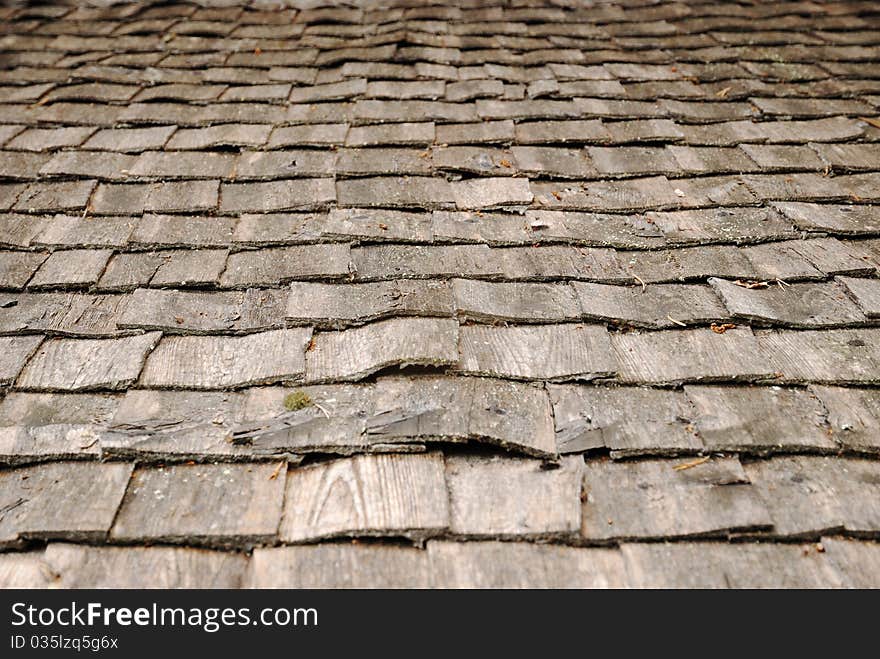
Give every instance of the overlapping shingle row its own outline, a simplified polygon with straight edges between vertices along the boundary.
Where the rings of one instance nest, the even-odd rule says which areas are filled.
[[[0,9],[0,448],[0,584],[27,586],[879,586],[880,565],[880,213],[880,14],[870,2],[517,2],[436,4],[393,1],[355,6],[153,3],[27,5]]]

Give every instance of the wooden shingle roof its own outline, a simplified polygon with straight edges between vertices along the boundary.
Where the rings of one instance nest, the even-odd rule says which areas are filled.
[[[293,2],[16,3],[0,13],[0,587],[880,587],[880,13],[872,2],[518,1],[365,0],[349,3]]]

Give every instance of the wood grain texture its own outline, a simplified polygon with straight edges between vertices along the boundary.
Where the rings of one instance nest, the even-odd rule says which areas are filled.
[[[148,333],[136,336],[114,339],[54,339],[44,342],[20,375],[17,386],[22,389],[53,391],[80,391],[105,389],[114,390],[129,387],[137,378],[148,354],[160,339],[160,333]]]
[[[111,533],[113,540],[133,542],[161,541],[175,543],[246,546],[276,540],[284,493],[285,464],[276,475],[277,465],[273,463],[221,464],[179,465],[161,468],[140,468],[135,471]]]
[[[556,452],[552,429],[552,415],[547,395],[541,388],[527,384],[487,378],[426,377],[422,378],[389,377],[377,382],[374,412],[366,421],[366,433],[375,440],[399,440],[410,437],[432,440],[469,440],[487,443],[537,456],[554,456]]]
[[[248,289],[244,291],[224,292],[198,292],[139,288],[126,298],[126,304],[116,323],[120,329],[160,330],[166,333],[206,334],[211,333],[246,333],[281,328],[283,324],[283,307],[286,300],[285,292],[272,289]]]
[[[317,383],[333,380],[355,381],[388,367],[408,365],[443,366],[455,363],[458,357],[458,323],[451,319],[418,318],[404,319],[394,318],[365,326],[337,332],[316,333],[313,347],[306,352],[306,382]]]
[[[650,328],[674,328],[683,325],[706,324],[728,318],[729,314],[712,291],[705,286],[668,284],[646,286],[616,286],[573,281],[572,285],[577,295],[584,318],[613,322],[619,324]]]
[[[247,556],[238,553],[189,548],[163,547],[96,547],[63,543],[49,543],[42,558],[44,570],[51,575],[51,587],[70,589],[93,588],[129,588],[164,589],[195,588],[201,589],[222,588],[237,588],[241,586],[248,564]]]
[[[426,551],[417,548],[380,544],[376,545],[331,543],[309,546],[293,546],[270,548],[258,548],[254,550],[246,583],[248,588],[317,588],[321,589],[376,588],[427,588],[431,585]]]
[[[340,453],[418,449],[424,442],[480,442],[499,446],[507,450],[548,457],[556,455],[551,412],[545,391],[536,386],[483,378],[430,377],[391,377],[378,378],[375,384],[303,386],[294,390],[277,387],[254,388],[247,391],[236,426],[232,430],[232,441],[257,454],[270,454],[282,451]],[[310,403],[300,410],[286,411],[283,399],[294,391],[308,396]]]
[[[577,548],[553,545],[505,542],[454,542],[434,540],[427,543],[431,569],[432,588],[498,588],[509,589],[532,588],[620,588],[627,585],[623,562],[618,551],[602,548]]]
[[[484,322],[508,321],[533,323],[556,322],[580,319],[581,313],[571,288],[566,284],[520,283],[501,283],[462,279],[452,280],[456,312],[459,318]]]
[[[750,289],[725,280],[710,278],[710,283],[734,318],[761,324],[799,328],[838,327],[862,324],[866,323],[866,316],[847,295],[843,287],[833,283],[796,283],[785,286],[773,285],[763,288]]]
[[[826,559],[840,576],[841,581],[849,587],[856,588],[880,588],[880,545],[876,542],[869,542],[838,538],[822,538],[821,545],[825,552]]]
[[[323,279],[337,279],[349,276],[350,253],[348,244],[329,244],[325,245],[306,245],[236,252],[230,255],[221,280],[222,286],[226,288],[245,288],[255,286],[281,284],[296,280]]]
[[[0,332],[39,331],[61,336],[82,337],[109,337],[118,335],[117,320],[126,307],[129,301],[124,295],[94,295],[79,293],[42,293],[36,294],[26,293],[24,294],[4,296],[6,303],[14,303],[0,313]]]
[[[398,280],[359,284],[333,284],[298,282],[292,283],[284,315],[289,321],[299,324],[316,324],[320,327],[339,328],[396,316],[427,316],[452,317],[454,309],[452,293],[448,283],[439,281]]]
[[[43,556],[43,551],[31,551],[27,552],[6,553],[0,554],[0,589],[38,589],[47,587],[50,579],[46,572]]]
[[[837,281],[843,284],[849,294],[854,300],[863,313],[869,318],[880,318],[880,279],[876,279],[844,277],[838,277]]]
[[[754,462],[744,465],[749,479],[760,494],[773,521],[773,534],[778,537],[798,537],[817,538],[820,534],[844,530],[851,533],[876,534],[880,529],[880,465],[873,461],[842,457],[792,456]]]
[[[75,249],[53,252],[29,281],[28,285],[29,289],[75,287],[80,287],[94,284],[101,276],[112,254],[112,250]]]
[[[112,524],[132,472],[132,465],[125,463],[104,464],[93,462],[53,462],[47,464],[0,471],[0,508],[3,512],[0,522],[0,545],[12,544],[28,538],[84,540],[99,541],[104,539]]]
[[[44,252],[15,252],[1,251],[0,256],[0,288],[21,290],[49,256]]]
[[[762,353],[759,343],[748,329],[727,329],[723,335],[705,328],[656,332],[628,333],[612,334],[611,341],[618,364],[620,381],[633,383],[673,384],[698,381],[744,381],[773,377],[775,370]]]
[[[812,546],[758,543],[643,543],[621,545],[630,585],[636,588],[818,588],[841,587],[844,583],[836,570],[832,568],[827,559]]]
[[[8,464],[21,464],[46,460],[93,458],[101,455],[100,436],[102,431],[113,416],[120,399],[119,395],[93,394],[76,394],[10,393],[0,403],[0,462]]]
[[[553,408],[557,443],[560,453],[578,453],[596,449],[609,448],[613,458],[639,455],[680,453],[703,449],[703,444],[690,421],[693,412],[686,398],[679,391],[641,388],[570,385],[548,385]]]
[[[162,260],[149,283],[153,286],[163,286],[168,287],[175,286],[192,287],[217,286],[226,266],[228,254],[227,250],[219,249],[199,249],[197,250],[169,250],[161,252]]]
[[[219,459],[240,460],[253,457],[253,452],[232,443],[231,436],[243,395],[235,392],[171,391],[132,389],[119,402],[114,415],[100,430],[99,448],[103,457],[117,459],[136,459],[143,462]]]
[[[795,331],[777,330],[758,333],[757,339],[761,352],[766,355],[768,364],[786,381],[836,384],[880,382],[880,329],[867,329],[853,330],[841,329],[824,331]]]
[[[376,245],[353,248],[351,254],[357,281],[376,281],[405,278],[430,278],[477,277],[497,278],[502,276],[502,265],[486,245],[448,245],[426,246],[404,245]]]
[[[684,460],[649,460],[631,463],[614,463],[603,460],[587,461],[585,468],[584,486],[586,495],[583,505],[582,536],[588,540],[679,538],[694,536],[724,536],[731,532],[752,529],[765,529],[771,526],[771,517],[756,489],[749,484],[749,479],[737,459],[718,458],[684,469],[674,468],[688,462]]]
[[[446,456],[446,478],[449,489],[451,522],[450,529],[452,533],[468,537],[507,538],[531,538],[574,537],[580,528],[581,507],[580,496],[583,473],[583,460],[579,457],[564,458],[556,468],[549,468],[536,459],[517,459],[505,456]]]
[[[449,512],[442,454],[437,453],[418,455],[364,455],[293,469],[288,473],[285,509],[280,529],[281,540],[288,542],[312,541],[330,537],[371,535],[422,538],[443,532],[449,525]]]
[[[37,350],[43,341],[43,336],[13,336],[9,337],[0,337],[0,386],[5,386],[11,384],[19,374],[27,362]]]
[[[833,450],[838,447],[824,422],[824,410],[814,397],[802,390],[773,387],[744,387],[687,385],[684,392],[695,409],[694,422],[700,437],[708,449],[731,451],[802,451]]]
[[[465,326],[460,329],[460,358],[458,370],[470,374],[499,376],[520,379],[563,380],[588,380],[611,375],[617,370],[611,354],[611,345],[606,330],[601,327],[569,324],[556,325],[503,327]]]
[[[833,438],[849,449],[874,453],[880,451],[880,392],[876,389],[866,389],[812,385],[808,388],[819,400],[825,410]]]
[[[301,379],[305,370],[304,352],[311,338],[311,329],[287,329],[270,331],[238,337],[214,336],[174,336],[164,338],[147,360],[140,381],[145,386],[169,388],[214,389]]]

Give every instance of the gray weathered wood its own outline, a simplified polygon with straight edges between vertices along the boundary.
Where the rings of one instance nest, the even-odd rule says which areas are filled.
[[[613,247],[622,249],[655,248],[666,246],[667,241],[657,226],[638,215],[620,215],[558,211],[531,210],[526,213],[527,223],[531,237],[517,242],[522,244],[532,242],[536,240],[601,247]]]
[[[485,442],[539,456],[552,456],[557,453],[553,436],[551,411],[546,393],[538,387],[527,384],[486,378],[455,378],[447,377],[405,378],[384,378],[377,383],[375,413],[366,421],[366,431],[369,436],[386,440],[416,437],[429,441],[433,438],[454,440],[461,439]]]
[[[880,529],[880,465],[873,461],[836,457],[797,456],[755,461],[744,465],[749,479],[764,501],[773,522],[773,536],[817,538],[819,534],[844,530],[851,533],[876,534]]]
[[[726,280],[711,278],[709,282],[735,318],[762,324],[782,325],[796,328],[839,327],[866,323],[866,317],[847,295],[841,286],[832,282],[779,285],[773,284],[763,288],[748,288]]]
[[[437,453],[411,455],[395,454],[358,456],[294,469],[288,473],[284,515],[280,527],[280,536],[283,541],[297,542],[332,537],[369,535],[422,538],[441,533],[449,527],[449,511],[442,454]]]
[[[855,278],[847,277],[840,277],[836,280],[844,285],[849,294],[855,301],[863,313],[869,318],[875,319],[880,317],[880,279]]]
[[[53,391],[69,391],[105,389],[125,389],[137,379],[148,353],[155,347],[161,335],[157,332],[116,339],[54,339],[44,342],[19,376],[17,386],[22,389]]]
[[[417,318],[395,318],[348,330],[315,334],[313,347],[306,352],[306,381],[312,383],[340,380],[359,380],[377,371],[393,366],[418,365],[439,367],[454,364],[458,358],[458,323],[451,319]]]
[[[622,549],[630,586],[636,588],[829,588],[843,585],[839,576],[824,556],[812,546],[766,543],[653,543],[623,544]]]
[[[579,319],[581,315],[579,306],[570,287],[565,284],[521,283],[501,283],[462,279],[457,279],[452,281],[456,311],[460,318],[480,321],[543,322],[557,322]]]
[[[607,332],[602,327],[571,324],[505,327],[465,326],[460,329],[460,359],[457,370],[471,374],[500,376],[521,379],[562,380],[589,380],[612,375],[616,369]]]
[[[292,322],[304,324],[316,324],[323,327],[339,328],[394,316],[452,316],[454,311],[452,292],[448,283],[440,281],[398,280],[358,284],[334,284],[295,282],[291,284],[285,317]]]
[[[40,465],[0,471],[0,510],[5,511],[0,521],[0,546],[11,544],[27,539],[61,539],[99,541],[104,539],[112,524],[132,471],[132,465],[124,463],[70,462],[54,462]]]
[[[241,403],[242,394],[232,392],[166,391],[130,389],[121,400],[115,413],[100,430],[100,449],[103,457],[130,459],[145,461],[169,460],[173,461],[215,459],[239,460],[253,456],[253,451],[233,444],[231,437]]]
[[[789,222],[772,209],[762,208],[710,208],[668,212],[648,212],[647,216],[670,243],[687,244],[702,244],[714,242],[725,243],[747,243],[770,239],[793,238],[799,237]]]
[[[47,224],[46,228],[33,238],[32,244],[53,247],[68,247],[72,246],[97,248],[104,247],[122,247],[126,245],[137,222],[137,218],[127,217],[99,217],[60,215],[55,215]]]
[[[833,438],[847,448],[858,451],[880,452],[880,390],[816,385],[811,385],[810,390],[819,400],[827,413],[827,421],[833,434]]]
[[[39,551],[0,553],[0,589],[38,589],[48,587],[51,575],[47,575],[43,558],[44,551]]]
[[[578,279],[614,283],[634,283],[633,276],[625,271],[621,264],[620,254],[613,249],[549,245],[551,246],[501,248],[492,250],[492,255],[500,262],[505,280],[538,280]]]
[[[95,283],[100,277],[112,254],[111,250],[102,250],[74,249],[53,252],[42,265],[30,281],[28,287],[32,289],[59,287],[80,287]]]
[[[773,206],[793,221],[798,228],[807,231],[825,231],[842,234],[870,234],[880,232],[880,222],[877,218],[875,207],[859,205],[843,205],[819,204],[796,202],[772,202]]]
[[[880,330],[874,329],[848,330],[843,329],[822,331],[768,331],[757,334],[757,341],[771,368],[780,374],[782,380],[792,382],[811,382],[835,384],[880,382]]]
[[[679,538],[693,536],[723,536],[735,531],[769,528],[771,517],[755,487],[750,486],[748,478],[737,458],[717,458],[682,469],[675,469],[689,463],[681,460],[655,460],[615,463],[600,459],[586,462],[584,484],[586,495],[583,506],[582,536],[587,540]]]
[[[833,538],[823,538],[821,544],[828,562],[840,576],[841,581],[848,587],[880,589],[880,544],[875,542]]]
[[[605,448],[611,449],[612,458],[648,454],[667,454],[700,450],[704,447],[691,423],[692,411],[686,398],[678,391],[629,387],[617,387],[570,385],[548,385],[553,408],[557,443],[560,453],[576,453]]]
[[[10,393],[0,404],[0,461],[10,464],[17,464],[52,459],[94,458],[100,455],[101,449],[99,443],[100,433],[112,417],[119,402],[119,396],[102,394],[52,394]]]
[[[354,544],[331,543],[311,546],[294,546],[271,548],[258,548],[253,551],[246,587],[259,589],[278,588],[425,588],[430,586],[427,552],[421,549],[383,544]]]
[[[687,385],[684,392],[695,408],[694,422],[700,437],[708,449],[728,451],[778,451],[833,450],[837,447],[824,423],[822,407],[814,397],[802,390],[773,387],[742,387]]]
[[[167,247],[225,247],[231,243],[237,219],[226,217],[210,217],[145,214],[138,222],[130,238],[131,243],[141,249],[153,249]]]
[[[796,243],[798,252],[807,258],[820,270],[828,275],[870,276],[876,274],[876,268],[866,257],[867,252],[862,250],[858,242],[838,240],[834,238],[827,238],[814,240],[806,240]]]
[[[161,468],[140,468],[135,471],[111,533],[113,540],[130,542],[162,541],[175,543],[248,546],[254,543],[272,542],[276,539],[278,523],[281,516],[286,466],[271,463],[221,464],[204,465],[178,465]]]
[[[160,252],[162,256],[162,261],[150,280],[150,284],[154,286],[217,286],[227,262],[228,251],[220,249],[199,249],[197,250],[171,250]]]
[[[119,315],[127,306],[129,300],[123,295],[92,295],[77,293],[46,293],[34,294],[11,294],[2,298],[7,304],[0,312],[0,332],[39,331],[65,336],[86,336],[90,337],[111,336],[119,334],[116,322]]]
[[[283,213],[271,214],[243,214],[237,222],[233,236],[233,243],[244,246],[260,246],[289,245],[303,243],[315,242],[320,235],[326,219],[326,215],[318,213],[299,213],[295,214]]]
[[[295,280],[323,278],[336,279],[348,276],[350,259],[348,244],[329,244],[327,245],[307,245],[239,252],[231,254],[221,280],[222,287],[239,288],[284,283]]]
[[[47,253],[0,251],[0,287],[7,289],[22,289],[41,265],[49,258]]]
[[[578,456],[565,458],[554,468],[548,468],[538,460],[493,456],[446,456],[446,478],[449,489],[450,513],[450,531],[454,534],[470,537],[513,538],[528,538],[574,537],[579,532],[581,513],[580,493],[583,476],[583,460]]]
[[[9,337],[0,337],[0,386],[6,386],[12,383],[32,356],[37,351],[43,340],[43,336],[11,336]]]
[[[627,582],[623,563],[617,550],[602,548],[578,548],[521,542],[457,542],[433,540],[428,543],[432,588],[499,588],[510,589],[533,588],[623,588]]]
[[[729,315],[710,289],[704,286],[668,284],[645,286],[619,286],[574,281],[572,285],[577,294],[584,317],[619,324],[651,328],[670,328],[679,327],[683,324],[703,324],[726,319]]]
[[[321,236],[331,240],[367,240],[371,242],[429,242],[433,241],[432,224],[432,216],[428,213],[415,213],[389,210],[363,209],[331,209],[321,228]]]
[[[776,370],[763,356],[758,342],[748,329],[729,329],[719,334],[708,328],[701,329],[673,330],[659,332],[621,333],[612,335],[611,342],[617,360],[620,380],[629,383],[675,384],[684,382],[707,381],[744,381],[772,377]]]
[[[528,179],[520,178],[499,177],[497,178],[481,178],[467,179],[451,184],[451,190],[457,209],[462,210],[503,208],[524,209],[531,203],[533,198]]]
[[[177,336],[165,337],[147,359],[140,381],[142,385],[167,388],[214,389],[301,379],[306,368],[304,352],[311,338],[311,328],[274,330],[239,337],[217,336]]]
[[[246,333],[283,327],[283,306],[287,297],[286,292],[273,289],[248,289],[244,291],[224,292],[195,292],[153,289],[137,289],[127,299],[124,309],[115,324],[122,329],[160,330],[166,333],[189,333],[196,334],[220,332]]]
[[[545,391],[527,384],[482,378],[424,377],[384,377],[369,385],[331,385],[302,387],[296,390],[308,396],[311,403],[300,410],[286,411],[283,398],[292,390],[280,388],[256,388],[248,391],[233,431],[233,441],[258,454],[276,453],[281,451],[339,453],[362,451],[412,450],[420,447],[422,442],[482,442],[537,456],[554,456],[556,452],[549,404]]]
[[[466,212],[458,211],[433,211],[432,216],[432,228],[433,240],[438,243],[482,243],[490,246],[523,244],[534,238],[534,232],[530,229],[528,220],[522,215],[507,213]]]
[[[502,274],[502,267],[491,250],[486,245],[423,246],[401,245],[377,245],[352,249],[352,258],[356,276],[359,281],[370,281],[405,278],[441,278],[464,277],[499,278]]]
[[[131,252],[118,254],[111,258],[105,270],[97,284],[98,289],[110,291],[130,291],[142,286],[148,285],[158,269],[170,258],[166,252]]]
[[[49,573],[52,587],[69,589],[92,588],[173,588],[193,588],[204,589],[241,587],[248,564],[247,557],[239,553],[189,548],[163,547],[96,547],[63,543],[52,543],[47,546],[43,557],[44,569]]]
[[[372,439],[366,432],[367,421],[375,412],[375,396],[374,385],[324,385],[299,387],[295,389],[277,387],[250,388],[243,396],[236,417],[236,423],[231,430],[231,440],[241,450],[254,455],[270,455],[288,452],[303,453],[311,452],[348,454],[376,450],[417,450],[423,446],[412,437]],[[291,394],[305,397],[301,409],[288,409],[284,401]]]

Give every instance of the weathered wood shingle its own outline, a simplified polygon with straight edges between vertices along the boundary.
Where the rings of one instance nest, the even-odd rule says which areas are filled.
[[[585,495],[583,506],[582,535],[586,540],[597,541],[615,539],[651,539],[696,536],[718,536],[737,531],[767,529],[774,523],[771,515],[737,459],[720,458],[689,465],[686,460],[655,460],[632,463],[614,463],[600,460],[587,462],[584,474]]]
[[[611,355],[611,345],[607,332],[601,327],[570,324],[553,325],[505,327],[463,326],[460,330],[460,358],[458,369],[465,373],[507,377],[517,379],[567,380],[589,380],[613,375],[617,367]]]
[[[165,467],[143,467],[134,472],[111,533],[115,540],[127,542],[163,542],[218,545],[245,545],[275,541],[281,514],[286,466],[269,463],[221,464],[206,465],[180,465]]]
[[[77,391],[107,389],[124,389],[134,383],[140,373],[148,354],[159,341],[160,334],[156,332],[116,339],[52,339],[43,343],[22,372],[16,384],[20,389],[51,391]]]
[[[103,541],[113,523],[132,471],[132,465],[124,463],[103,464],[94,462],[53,462],[49,464],[0,471],[0,509],[5,511],[0,522],[0,545],[9,545],[28,539],[58,539]]]
[[[457,456],[446,458],[446,475],[450,496],[450,529],[454,534],[472,537],[530,537],[534,538],[569,537],[577,534],[580,527],[580,498],[583,461],[578,457],[565,458],[559,466],[548,467],[534,459],[515,459],[508,457]]]
[[[442,455],[435,453],[408,455],[381,455],[359,456],[294,469],[288,472],[285,511],[280,530],[282,541],[298,542],[338,536],[356,536],[365,535],[423,537],[439,534],[449,526],[449,513]]]
[[[438,367],[454,364],[458,357],[458,324],[455,320],[426,318],[399,319],[395,318],[361,327],[337,332],[325,332],[316,334],[313,344],[306,353],[306,382],[322,382],[332,380],[359,380],[373,373],[392,366],[420,365]]]
[[[163,388],[215,389],[302,379],[306,366],[304,354],[311,338],[311,329],[274,330],[239,337],[213,336],[173,336],[164,338],[147,359],[140,381],[142,385]]]

